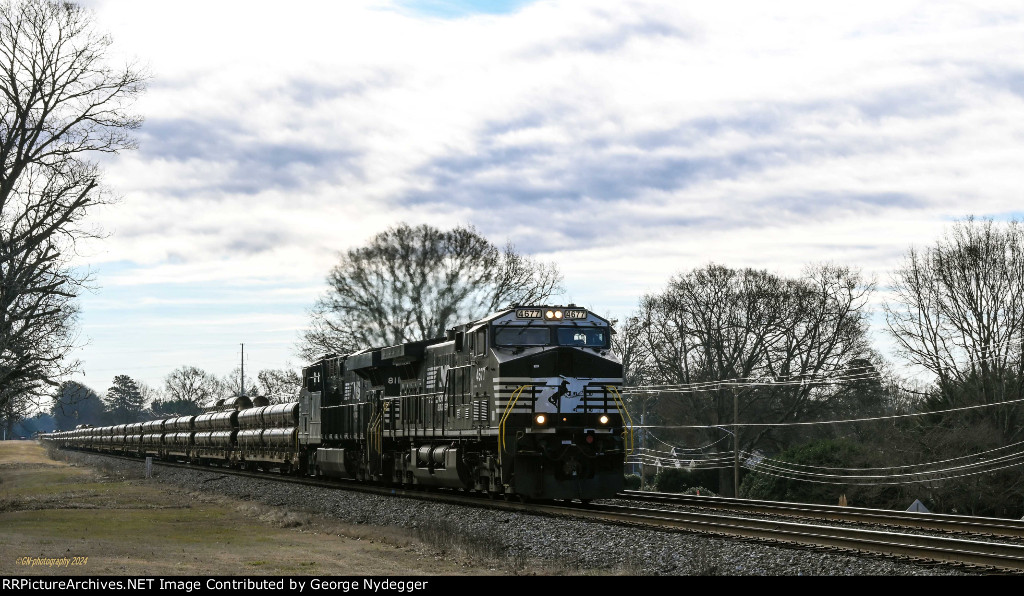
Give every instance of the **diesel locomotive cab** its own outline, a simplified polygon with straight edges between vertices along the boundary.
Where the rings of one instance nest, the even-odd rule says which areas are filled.
[[[622,489],[627,443],[624,439],[621,364],[610,348],[611,328],[607,320],[570,304],[566,307],[512,307],[451,328],[444,336],[326,357],[304,370],[305,386],[300,396],[297,442],[306,455],[306,468],[313,474],[405,485],[460,489],[539,499],[591,499],[611,497]]]
[[[611,349],[611,327],[608,321],[584,309],[571,305],[567,307],[517,308],[505,312],[486,322],[486,338],[476,330],[475,344],[486,341],[494,362],[493,383],[503,476],[512,492],[526,496],[587,500],[613,494],[623,489],[623,473],[626,445],[624,441],[623,404],[621,399],[622,365]]]

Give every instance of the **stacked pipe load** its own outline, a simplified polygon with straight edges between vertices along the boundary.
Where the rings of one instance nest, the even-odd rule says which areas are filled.
[[[296,445],[299,407],[298,402],[270,405],[264,410],[263,415],[264,426],[267,427],[263,435],[263,442],[266,447],[276,449],[286,449]]]
[[[145,421],[142,426],[142,430],[141,445],[146,452],[158,451],[163,442],[163,430],[164,420]]]
[[[195,417],[194,426],[195,430],[236,430],[238,425],[237,420],[238,411],[226,411],[224,412],[216,412],[204,414]]]
[[[264,430],[262,439],[265,446],[269,448],[278,449],[284,449],[289,448],[295,445],[296,437],[296,427],[288,428],[273,428]]]
[[[184,416],[167,420],[164,426],[166,431],[177,432],[191,432],[194,428],[194,422],[195,416]]]
[[[139,422],[126,425],[125,431],[125,446],[128,451],[138,451],[142,443],[143,423]]]
[[[113,427],[112,430],[111,447],[115,450],[121,450],[125,447],[128,424],[120,424]]]
[[[165,445],[173,446],[178,452],[188,448],[193,442],[195,416],[183,416],[167,420],[164,425],[165,435]]]
[[[203,414],[195,417],[193,424],[196,431],[194,438],[195,447],[218,448],[227,449],[234,445],[237,428],[237,411],[218,412]]]
[[[239,431],[237,440],[240,448],[250,449],[269,448],[277,450],[290,448],[295,445],[298,421],[298,402],[255,407],[242,410],[238,413],[238,419]]]
[[[239,431],[237,437],[237,441],[239,448],[249,450],[262,448],[263,444],[262,438],[263,432],[263,412],[269,406],[263,406],[259,407],[245,409],[238,412],[238,421]]]
[[[263,421],[263,426],[267,428],[281,428],[296,427],[298,424],[298,402],[278,404],[265,407],[262,415]]]
[[[263,427],[263,412],[271,406],[259,406],[238,411],[238,425],[240,429],[246,429],[259,428]]]

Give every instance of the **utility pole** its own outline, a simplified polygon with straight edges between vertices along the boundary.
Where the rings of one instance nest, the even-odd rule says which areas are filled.
[[[738,401],[739,393],[734,386],[732,389],[733,397],[733,428],[734,450],[734,497],[739,498],[738,492],[739,484],[739,466],[738,417]]]
[[[739,431],[738,400],[739,396],[754,389],[756,384],[761,383],[772,383],[772,379],[768,378],[762,378],[749,385],[745,388],[741,389],[735,386],[730,387],[733,394],[733,420],[734,466],[734,497],[738,498],[739,484],[739,439],[738,435]]]
[[[645,459],[646,453],[645,449],[646,445],[646,434],[647,430],[645,426],[645,413],[641,412],[640,420],[641,424],[640,445],[637,453],[639,457],[640,469],[641,485],[642,489],[646,490],[646,477],[645,473],[646,469]]]
[[[245,391],[244,380],[244,342],[241,345],[241,373],[240,386],[241,388],[240,395],[244,397],[246,395]]]

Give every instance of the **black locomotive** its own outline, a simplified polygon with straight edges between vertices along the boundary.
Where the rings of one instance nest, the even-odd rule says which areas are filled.
[[[98,429],[82,429],[46,436],[62,445],[250,467],[272,467],[319,476],[352,478],[408,486],[449,487],[517,498],[589,500],[611,496],[623,489],[625,455],[632,445],[627,413],[620,394],[622,367],[610,346],[612,330],[607,320],[573,304],[566,307],[513,307],[453,328],[444,337],[326,357],[303,369],[304,385],[297,403],[231,408],[196,416]]]

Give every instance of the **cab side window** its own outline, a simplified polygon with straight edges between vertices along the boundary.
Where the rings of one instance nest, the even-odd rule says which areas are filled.
[[[474,354],[479,356],[486,354],[486,344],[487,328],[478,330],[475,334],[474,345]]]

